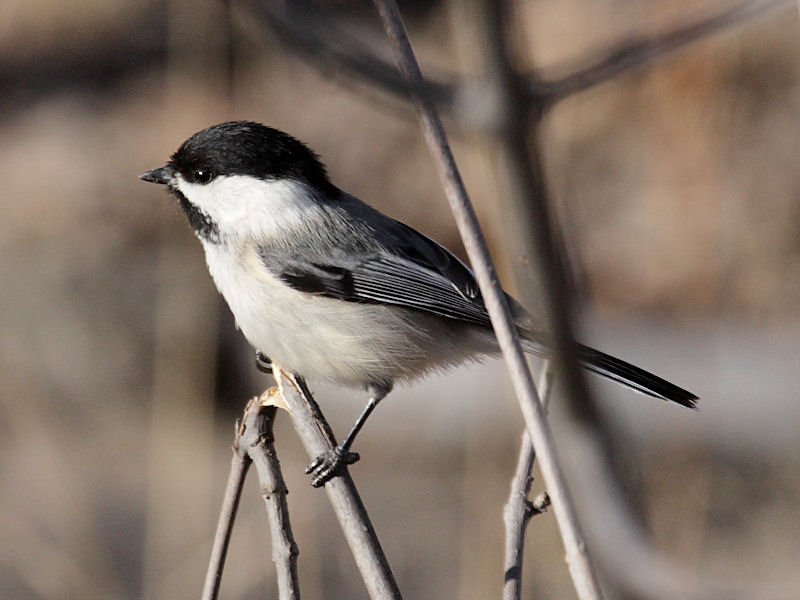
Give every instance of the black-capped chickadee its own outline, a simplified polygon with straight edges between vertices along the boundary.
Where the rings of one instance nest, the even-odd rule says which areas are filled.
[[[202,130],[185,141],[165,166],[139,175],[145,181],[167,185],[202,243],[210,273],[234,315],[239,328],[253,347],[283,368],[306,378],[327,378],[339,383],[367,387],[372,398],[343,442],[334,451],[312,463],[313,485],[321,485],[335,475],[339,466],[358,460],[348,449],[370,412],[397,382],[500,352],[472,271],[446,249],[410,227],[383,214],[333,185],[317,155],[302,143],[284,132],[252,122],[228,122]],[[578,346],[583,367],[647,395],[694,407],[697,396],[640,368],[586,346]],[[548,356],[547,337],[534,318],[511,297],[507,297],[526,352]]]

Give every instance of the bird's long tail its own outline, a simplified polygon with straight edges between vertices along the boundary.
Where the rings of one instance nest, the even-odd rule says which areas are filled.
[[[674,402],[690,408],[696,408],[698,396],[668,381],[634,365],[585,345],[577,344],[578,358],[584,368],[648,396]],[[513,298],[506,296],[522,339],[523,349],[541,357],[548,357],[551,345],[549,337],[530,314]]]
[[[673,384],[666,380],[624,361],[587,346],[578,345],[579,358],[584,368],[649,396],[677,403],[690,408],[695,408],[698,397],[694,394]]]

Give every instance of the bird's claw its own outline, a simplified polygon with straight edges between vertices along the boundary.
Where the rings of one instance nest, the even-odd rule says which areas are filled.
[[[358,461],[360,457],[358,453],[347,451],[338,446],[336,448],[327,451],[315,458],[313,462],[307,466],[304,473],[312,475],[311,484],[314,487],[320,487],[341,473],[342,469]]]

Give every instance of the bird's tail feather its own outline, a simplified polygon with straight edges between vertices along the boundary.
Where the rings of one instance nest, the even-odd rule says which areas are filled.
[[[627,362],[585,345],[577,344],[578,358],[584,368],[648,396],[674,402],[690,408],[696,408],[698,396],[664,379]],[[511,305],[522,340],[523,349],[528,352],[544,358],[550,354],[550,339],[535,324],[528,312],[512,299]]]
[[[587,346],[578,345],[578,350],[580,361],[585,368],[602,376],[649,396],[677,403],[690,408],[695,408],[698,396],[636,366]]]

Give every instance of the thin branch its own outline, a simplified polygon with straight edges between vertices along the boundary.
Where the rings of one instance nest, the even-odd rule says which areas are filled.
[[[653,62],[657,59],[681,49],[688,45],[747,21],[757,18],[772,10],[796,5],[796,0],[748,0],[701,19],[684,24],[661,34],[648,37],[637,37],[624,41],[605,51],[601,52],[602,58],[587,67],[578,69],[559,79],[544,82],[538,75],[531,75],[528,82],[531,96],[551,104],[565,97],[580,92],[616,77],[628,71]]]
[[[680,598],[684,600],[748,600],[754,598],[766,600],[787,600],[800,598],[800,583],[795,573],[786,573],[782,579],[772,579],[734,576],[720,577],[699,572],[677,562],[655,547],[645,534],[640,524],[632,518],[628,505],[600,452],[596,441],[583,435],[576,435],[574,425],[570,424],[559,432],[565,437],[564,444],[571,447],[569,466],[574,469],[576,494],[584,494],[588,500],[586,508],[586,529],[610,578],[630,597],[657,600]]]
[[[413,91],[422,91],[444,106],[452,105],[452,94],[458,86],[438,81],[429,80],[411,84],[399,75],[393,65],[342,28],[340,23],[331,18],[320,18],[318,10],[314,12],[295,3],[270,0],[261,0],[247,4],[247,8],[263,23],[269,27],[281,40],[313,63],[326,69],[345,69],[358,78],[368,82],[385,92],[408,99]]]
[[[238,444],[239,451],[246,454],[255,465],[259,480],[269,522],[272,546],[272,559],[275,565],[280,600],[299,600],[300,594],[297,570],[297,559],[299,551],[293,536],[286,497],[288,493],[274,446],[272,429],[277,411],[277,407],[273,405],[265,405],[263,399],[273,392],[274,388],[260,397],[252,399],[245,411]]]
[[[517,464],[511,484],[509,498],[503,512],[503,517],[505,528],[505,546],[503,600],[519,600],[521,596],[522,570],[525,530],[532,514],[531,503],[528,496],[533,480],[531,473],[535,457],[535,453],[529,433],[525,430],[521,436],[521,446]]]
[[[499,103],[506,108],[506,121],[497,138],[497,147],[507,172],[509,191],[517,217],[529,225],[532,235],[533,265],[543,288],[543,325],[550,335],[553,366],[569,410],[590,422],[595,422],[598,411],[590,395],[576,354],[572,323],[572,305],[563,263],[564,252],[559,245],[550,211],[547,188],[538,147],[538,126],[541,113],[532,115],[521,108],[520,96],[525,93],[522,79],[514,69],[509,40],[510,30],[506,10],[498,11],[495,2],[484,0],[482,4],[488,69],[493,75]],[[545,443],[554,444],[548,422],[532,423],[525,417],[535,447],[547,488],[553,500],[553,509],[564,541],[570,575],[580,598],[601,598],[602,594],[572,498],[566,484],[563,466],[553,450],[544,455]],[[538,439],[532,429],[540,425],[542,438]]]
[[[575,512],[556,453],[554,440],[519,341],[519,335],[511,317],[505,296],[501,288],[483,235],[448,144],[446,135],[434,104],[427,97],[415,96],[415,102],[426,139],[434,156],[437,168],[466,250],[472,265],[511,378],[527,427],[537,451],[546,484],[553,501],[554,510],[564,544],[574,585],[581,599],[595,599],[601,597],[597,578],[591,566]],[[421,81],[421,74],[396,4],[393,0],[375,0],[399,65],[405,77],[413,81]],[[555,335],[554,350],[558,359],[564,361],[569,330],[567,325],[566,336],[563,327],[560,341]],[[550,240],[550,231],[545,229],[545,237]],[[548,228],[549,221],[545,220],[542,228]],[[503,107],[510,107],[511,103],[503,103]],[[527,128],[521,127],[520,134]]]
[[[400,77],[393,66],[343,28],[333,18],[323,18],[298,4],[259,0],[243,4],[261,22],[266,25],[286,44],[305,57],[313,64],[328,70],[343,69],[385,92],[400,97],[425,96],[436,104],[440,111],[455,114],[463,126],[468,125],[478,128],[493,128],[503,117],[491,86],[483,76],[469,81],[454,74],[445,74],[437,79],[425,78],[416,82]],[[610,49],[598,52],[603,58],[583,68],[569,67],[565,76],[554,80],[543,79],[538,72],[526,76],[527,93],[519,96],[520,106],[547,108],[567,96],[577,93],[699,41],[775,10],[794,5],[796,0],[748,0],[709,16],[677,27],[667,32],[651,37],[637,37],[615,45]]]
[[[360,496],[345,465],[338,476],[325,484],[325,489],[370,596],[374,600],[401,600],[400,592]],[[328,424],[302,378],[284,373],[277,364],[273,364],[273,373],[283,400],[291,413],[294,426],[310,458],[314,458],[336,447],[336,441]]]
[[[557,372],[563,385],[567,419],[560,432],[563,442],[566,471],[570,473],[576,496],[585,499],[585,525],[603,563],[628,592],[643,598],[736,598],[761,597],[788,598],[797,596],[797,584],[785,581],[749,583],[701,577],[676,563],[654,548],[644,535],[642,525],[634,518],[611,461],[611,434],[588,391],[574,355],[569,297],[560,257],[564,255],[550,225],[545,182],[537,142],[526,140],[526,132],[537,129],[529,126],[522,120],[523,112],[510,110],[504,133],[499,141],[509,171],[512,197],[517,200],[521,215],[529,220],[535,234],[535,265],[541,270],[547,310],[545,323],[552,336]],[[501,84],[501,106],[516,107],[521,86],[507,56],[497,54],[492,69]],[[485,0],[487,30],[499,40],[508,34],[498,17],[494,2]],[[546,463],[534,438],[543,471],[547,482]],[[552,494],[555,513],[558,518],[559,499]],[[489,44],[490,50],[499,50],[501,45]]]
[[[224,565],[243,486],[250,461],[246,454],[240,453],[238,449],[238,426],[233,450],[230,470],[211,553],[209,564],[201,597],[202,600],[215,600],[218,596]]]
[[[545,511],[549,503],[549,497],[545,494],[536,504],[527,499],[533,480],[531,474],[535,458],[535,453],[529,433],[526,429],[521,436],[521,446],[516,469],[512,479],[508,501],[504,508],[503,516],[505,527],[505,548],[503,600],[519,600],[521,596],[522,570],[524,547],[524,536],[527,525],[532,516]],[[547,362],[543,367],[542,374],[538,385],[545,408],[549,402],[552,379],[552,370]]]

